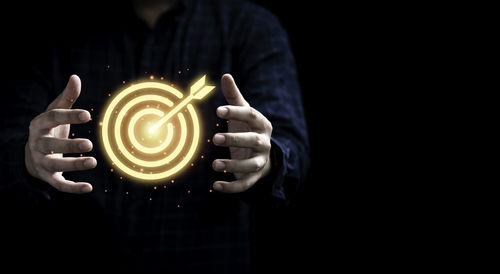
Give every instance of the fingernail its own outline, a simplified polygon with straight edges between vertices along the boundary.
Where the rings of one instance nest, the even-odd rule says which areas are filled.
[[[219,116],[223,117],[227,115],[228,111],[228,108],[226,107],[219,107],[217,111],[218,111],[219,115]]]
[[[84,185],[83,187],[82,185],[81,191],[84,192],[91,192],[92,190],[92,186],[90,185]]]
[[[94,166],[94,160],[92,159],[86,159],[83,164],[84,164],[85,167],[90,168]]]
[[[78,115],[78,116],[81,121],[86,121],[90,119],[90,113],[86,111],[82,112]]]
[[[216,161],[215,164],[215,168],[216,170],[220,170],[221,171],[225,169],[226,165],[224,162],[220,161]]]
[[[80,142],[78,146],[79,146],[80,149],[84,151],[88,151],[92,149],[92,145],[90,141],[84,141]]]
[[[225,141],[225,136],[220,134],[216,134],[213,139],[213,140],[215,144],[219,144],[219,145],[224,143]]]
[[[213,188],[217,191],[219,191],[219,192],[223,190],[223,186],[220,184],[214,184]]]

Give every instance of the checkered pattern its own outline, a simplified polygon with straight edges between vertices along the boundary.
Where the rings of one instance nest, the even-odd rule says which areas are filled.
[[[151,271],[164,270],[170,273],[247,273],[249,269],[249,211],[254,206],[265,207],[278,206],[289,201],[305,174],[308,163],[308,139],[294,63],[286,35],[275,18],[268,12],[250,3],[237,1],[180,1],[177,6],[162,16],[152,31],[143,22],[131,15],[100,33],[54,43],[29,74],[14,86],[7,110],[12,116],[4,121],[1,148],[2,174],[10,178],[1,182],[1,193],[43,208],[50,221],[44,224],[59,232],[52,235],[44,235],[47,244],[59,248],[61,258],[73,258],[79,254],[90,258],[88,264],[98,262],[114,269]],[[137,183],[129,180],[112,166],[102,154],[97,132],[108,96],[130,82],[161,77],[184,92],[203,73],[219,89],[208,99],[197,106],[203,125],[203,142],[193,166],[177,177],[155,185]],[[90,171],[65,173],[67,179],[90,182],[95,189],[90,195],[75,195],[59,193],[44,183],[31,178],[24,169],[24,145],[27,139],[29,121],[43,110],[63,89],[70,74],[78,74],[82,80],[82,93],[74,107],[90,110],[93,118],[89,124],[71,126],[74,137],[89,138],[94,144],[94,149],[89,155],[96,157],[99,167]],[[225,72],[232,73],[246,100],[273,123],[272,173],[244,194],[221,194],[211,190],[212,183],[219,179],[232,180],[231,175],[213,172],[211,162],[217,158],[229,158],[228,150],[215,147],[208,141],[214,133],[227,131],[227,123],[215,116],[215,107],[226,104],[220,89],[219,78]],[[75,239],[74,234],[87,236]]]

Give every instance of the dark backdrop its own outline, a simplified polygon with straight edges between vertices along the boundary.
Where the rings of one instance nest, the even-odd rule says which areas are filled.
[[[288,34],[297,65],[309,130],[311,149],[311,169],[306,182],[302,186],[296,198],[288,208],[259,212],[252,229],[254,268],[259,272],[273,269],[283,271],[309,270],[316,269],[325,262],[338,261],[337,251],[339,247],[329,240],[336,234],[327,223],[334,223],[336,227],[342,224],[335,224],[342,216],[342,208],[331,210],[338,194],[328,193],[337,182],[333,179],[336,168],[333,159],[334,138],[336,125],[333,121],[334,106],[331,102],[337,91],[333,86],[325,87],[324,83],[335,79],[334,75],[327,75],[334,69],[327,52],[333,52],[333,46],[326,52],[325,44],[335,45],[333,33],[325,22],[332,19],[324,16],[326,7],[293,1],[254,1],[276,14]],[[62,5],[32,1],[14,2],[6,4],[2,10],[1,23],[3,49],[1,55],[4,72],[2,77],[4,83],[22,76],[22,71],[37,54],[44,42],[56,36],[70,37],[79,33],[72,33],[72,26],[91,26],[99,22],[96,18],[113,20],[113,13],[120,13],[120,6],[111,1],[93,1],[70,1]],[[15,207],[11,212],[15,215]]]

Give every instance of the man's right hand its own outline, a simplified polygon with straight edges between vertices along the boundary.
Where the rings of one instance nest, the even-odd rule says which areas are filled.
[[[90,140],[81,138],[69,139],[70,128],[70,124],[81,124],[90,121],[91,117],[88,111],[80,109],[70,109],[80,94],[81,88],[81,82],[79,76],[73,75],[70,78],[66,87],[60,95],[48,106],[46,111],[33,119],[30,124],[29,129],[29,138],[25,148],[25,164],[29,174],[48,183],[60,191],[64,192],[82,194],[87,193],[92,191],[92,186],[86,182],[75,182],[67,180],[63,177],[63,172],[70,171],[93,169],[97,164],[96,158],[91,157],[63,157],[63,153],[80,153],[92,151],[92,144]]]

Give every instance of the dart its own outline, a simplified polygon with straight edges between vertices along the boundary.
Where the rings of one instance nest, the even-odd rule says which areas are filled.
[[[206,86],[205,83],[206,75],[205,75],[191,86],[189,95],[179,103],[170,111],[162,117],[159,121],[152,125],[149,129],[149,133],[153,133],[155,131],[168,121],[194,99],[195,100],[200,100],[203,98],[215,88],[215,86]]]

